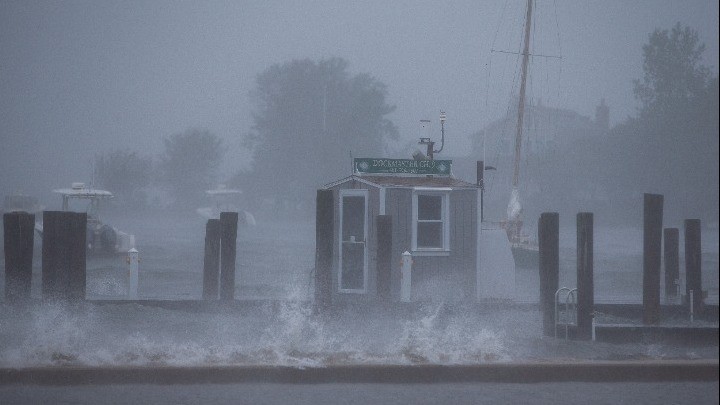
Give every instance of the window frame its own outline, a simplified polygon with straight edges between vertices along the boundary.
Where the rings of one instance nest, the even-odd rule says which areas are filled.
[[[412,197],[412,227],[411,248],[413,255],[420,256],[447,256],[451,253],[450,244],[450,228],[451,224],[450,211],[450,198],[451,188],[419,188],[413,188]],[[441,197],[441,206],[440,210],[441,216],[440,222],[442,225],[442,247],[434,248],[422,247],[418,247],[418,225],[419,221],[418,204],[418,196],[437,196]]]

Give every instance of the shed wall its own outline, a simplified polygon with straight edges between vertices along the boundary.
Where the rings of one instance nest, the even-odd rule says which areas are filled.
[[[416,301],[463,300],[476,298],[478,195],[477,189],[455,189],[450,192],[449,201],[449,225],[450,253],[445,256],[423,256],[411,251],[412,241],[412,202],[413,188],[386,188],[385,194],[386,214],[393,217],[391,287],[393,299],[399,299],[401,256],[404,251],[413,252],[412,299]],[[376,216],[380,214],[380,189],[356,180],[352,180],[332,187],[335,207],[333,251],[333,271],[332,275],[334,299],[347,302],[358,302],[377,299],[377,241]],[[340,266],[339,245],[340,224],[339,191],[344,189],[361,189],[368,190],[367,235],[367,288],[365,294],[347,293],[339,293],[338,273]]]
[[[456,189],[450,192],[449,202],[450,254],[446,256],[420,256],[411,251],[412,241],[412,189],[388,188],[386,194],[386,213],[392,216],[393,226],[393,256],[392,289],[394,298],[399,298],[400,284],[400,257],[405,250],[413,253],[412,300],[451,300],[474,299],[476,286],[477,234],[477,189]]]

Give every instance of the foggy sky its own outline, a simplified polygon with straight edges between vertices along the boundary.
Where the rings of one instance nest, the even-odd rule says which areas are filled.
[[[0,1],[0,195],[20,191],[36,195],[89,178],[92,155],[121,147],[153,154],[161,152],[162,138],[197,126],[223,137],[231,149],[226,158],[226,172],[248,165],[248,156],[241,147],[241,137],[250,129],[252,105],[248,96],[257,74],[273,64],[301,58],[345,57],[352,73],[369,73],[389,86],[389,102],[398,108],[389,118],[398,126],[403,143],[417,139],[420,119],[432,119],[436,126],[440,109],[447,112],[448,155],[462,155],[470,144],[468,136],[503,113],[509,95],[487,84],[494,64],[501,67],[502,56],[489,50],[510,47],[519,34],[525,0],[461,1],[202,1]],[[563,60],[548,66],[558,71],[558,90],[548,103],[591,116],[602,97],[611,108],[611,125],[636,112],[631,80],[642,77],[641,48],[654,28],[670,29],[676,21],[696,29],[706,46],[705,61],[717,75],[718,47],[718,3],[711,0],[605,1],[537,0],[538,18],[546,18],[538,28],[552,46],[536,52],[562,53]]]

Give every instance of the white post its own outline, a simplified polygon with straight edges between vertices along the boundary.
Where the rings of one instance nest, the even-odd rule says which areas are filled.
[[[694,321],[694,291],[692,290],[689,291],[690,309],[690,322],[693,323]]]
[[[410,302],[411,298],[411,279],[412,259],[412,255],[406,250],[402,255],[401,282],[401,302]]]
[[[592,324],[591,337],[592,341],[595,341],[596,339],[596,329],[595,331],[596,323],[595,318],[595,314],[593,311],[592,318]]]
[[[128,251],[128,255],[126,259],[128,266],[129,281],[128,294],[128,299],[137,299],[138,283],[139,257],[139,252],[134,247]]]

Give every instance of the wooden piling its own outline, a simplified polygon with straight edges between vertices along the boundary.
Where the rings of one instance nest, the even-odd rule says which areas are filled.
[[[331,304],[332,282],[332,263],[334,228],[334,199],[332,190],[317,190],[316,203],[316,243],[315,266],[315,310],[320,311],[328,308]]]
[[[392,259],[392,217],[389,215],[378,215],[376,218],[377,228],[377,271],[376,275],[377,285],[377,293],[379,299],[388,300],[391,298],[391,281]]]
[[[86,283],[87,221],[87,213],[68,212],[67,220],[67,239],[68,273],[66,291],[65,295],[69,300],[80,301],[86,299]]]
[[[594,258],[593,213],[587,212],[582,212],[577,214],[577,329],[577,335],[578,339],[588,340],[592,338],[592,327],[594,307]]]
[[[43,218],[42,264],[42,296],[43,300],[53,300],[62,298],[61,294],[63,282],[62,277],[66,252],[66,225],[65,216],[66,212],[58,211],[43,211]]]
[[[554,308],[555,294],[559,287],[559,214],[554,212],[550,213],[541,213],[538,225],[540,293],[540,309],[543,314],[543,332],[545,336],[554,336],[555,332],[555,315]]]
[[[643,213],[644,221],[643,244],[643,324],[655,324],[659,321],[660,298],[660,279],[661,257],[663,206],[664,199],[663,195],[645,193],[644,196],[644,208]]]
[[[86,252],[87,214],[62,211],[43,211],[42,274],[42,296],[44,300],[84,300],[86,296]]]
[[[220,299],[224,301],[234,301],[235,285],[236,257],[236,246],[237,234],[238,216],[238,212],[221,212],[220,217],[221,239],[221,249],[220,254],[221,258],[220,265]]]
[[[701,223],[699,219],[686,219],[684,223],[685,227],[684,233],[685,241],[685,257],[686,279],[686,296],[689,301],[690,297],[690,291],[693,290],[693,308],[696,313],[702,311],[703,301],[703,297],[701,273],[701,265],[702,261],[701,252]]]
[[[31,289],[35,215],[24,212],[11,212],[3,214],[5,269],[5,302],[12,304],[26,302],[30,299]]]
[[[673,299],[677,297],[677,282],[679,282],[679,232],[678,228],[665,228],[663,233],[664,247],[665,295],[666,299]]]
[[[221,225],[219,219],[208,219],[206,226],[203,277],[203,300],[217,300],[219,297],[220,258],[221,236]]]

